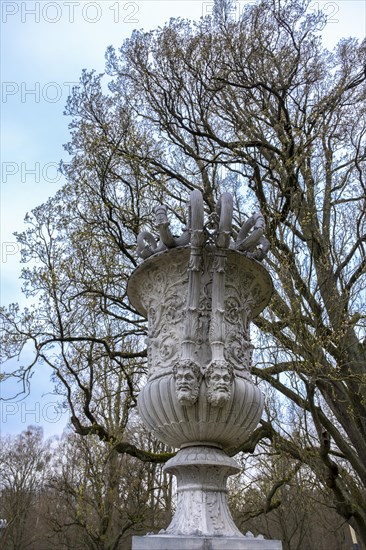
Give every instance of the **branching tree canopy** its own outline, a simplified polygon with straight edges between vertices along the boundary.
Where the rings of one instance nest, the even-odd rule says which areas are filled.
[[[193,188],[203,191],[206,213],[212,212],[219,194],[226,189],[234,195],[236,229],[244,222],[244,211],[258,206],[265,216],[271,248],[266,264],[274,280],[275,290],[269,306],[256,322],[260,335],[253,373],[268,395],[276,395],[276,407],[270,407],[249,442],[238,451],[252,452],[260,441],[311,469],[321,484],[327,488],[339,512],[366,542],[366,346],[365,334],[366,202],[366,41],[343,39],[331,53],[322,46],[320,32],[327,20],[323,14],[307,11],[308,3],[302,0],[268,0],[247,6],[238,22],[230,19],[230,1],[216,1],[214,16],[193,23],[179,18],[152,32],[135,31],[119,50],[107,49],[105,76],[84,72],[65,109],[71,119],[71,140],[66,147],[72,161],[62,167],[68,183],[54,196],[27,216],[28,230],[18,235],[27,267],[23,270],[24,291],[37,305],[22,312],[15,304],[3,310],[4,327],[3,350],[6,359],[17,357],[28,342],[34,344],[34,362],[11,375],[26,378],[41,359],[53,368],[58,390],[68,402],[75,431],[82,435],[96,434],[122,453],[128,453],[146,461],[164,461],[169,456],[131,445],[124,434],[145,372],[145,322],[132,308],[126,296],[126,283],[137,262],[135,251],[136,236],[142,228],[153,231],[153,206],[162,201],[175,214],[175,225],[185,224],[185,205]]]
[[[29,426],[28,429],[15,437],[0,437],[0,513],[2,518],[6,518],[7,522],[6,528],[0,532],[0,541],[3,548],[22,549],[39,547],[40,535],[39,528],[35,529],[35,524],[38,528],[39,516],[43,513],[40,493],[50,472],[50,465],[52,454],[52,441],[43,442],[43,431],[41,427]]]

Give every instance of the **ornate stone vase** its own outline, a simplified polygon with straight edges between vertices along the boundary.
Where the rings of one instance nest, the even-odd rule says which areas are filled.
[[[179,238],[172,236],[164,205],[156,208],[156,220],[161,240],[157,243],[150,233],[144,232],[138,237],[138,253],[144,260],[131,276],[128,286],[129,299],[138,312],[148,319],[148,381],[139,394],[138,403],[139,414],[147,427],[161,441],[180,450],[165,466],[165,470],[176,475],[178,500],[176,512],[170,525],[161,534],[134,538],[133,550],[152,548],[221,548],[220,544],[230,539],[231,549],[253,548],[233,523],[226,499],[226,483],[228,476],[239,472],[238,464],[230,457],[248,437],[258,424],[263,410],[263,394],[250,377],[252,349],[250,341],[250,321],[262,311],[269,301],[272,291],[271,278],[260,262],[268,252],[268,242],[264,236],[264,218],[259,212],[249,218],[238,233],[236,241],[231,241],[232,198],[227,192],[221,196],[214,215],[204,224],[202,194],[195,190],[191,195],[188,227]],[[263,540],[261,548],[280,548],[280,546],[265,546]],[[206,546],[199,546],[204,539]]]

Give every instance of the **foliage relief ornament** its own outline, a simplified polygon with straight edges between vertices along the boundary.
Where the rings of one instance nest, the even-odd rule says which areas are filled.
[[[128,295],[136,310],[148,318],[148,355],[149,377],[138,397],[138,410],[146,426],[161,441],[181,450],[163,466],[165,471],[177,477],[177,508],[170,525],[156,537],[164,537],[163,547],[176,550],[181,537],[229,537],[242,550],[243,536],[233,522],[227,502],[226,478],[240,471],[237,463],[230,457],[256,427],[263,411],[263,394],[250,378],[251,347],[249,330],[251,319],[260,313],[269,301],[273,287],[268,273],[260,263],[268,251],[268,242],[264,235],[264,217],[259,213],[253,214],[243,225],[234,242],[232,235],[233,200],[229,193],[222,194],[213,213],[205,224],[202,194],[196,190],[191,193],[187,226],[178,238],[170,230],[166,206],[160,205],[155,210],[158,239],[145,230],[138,236],[138,254],[144,260],[131,276],[128,285]],[[150,546],[142,538],[135,550]]]
[[[242,226],[235,241],[231,239],[232,233],[233,199],[229,193],[222,193],[214,211],[205,226],[202,194],[198,191],[193,191],[191,195],[188,216],[188,225],[179,237],[173,236],[170,229],[166,205],[160,205],[155,208],[156,224],[159,234],[159,240],[155,239],[151,233],[144,231],[137,238],[137,249],[139,256],[144,259],[168,249],[190,245],[190,253],[188,267],[188,290],[184,312],[184,319],[177,313],[179,302],[177,295],[167,297],[166,304],[161,304],[160,315],[165,315],[166,322],[158,326],[162,333],[169,331],[173,323],[184,322],[184,331],[181,346],[181,357],[173,368],[177,399],[183,406],[193,406],[197,401],[202,380],[206,381],[207,399],[212,406],[220,407],[230,399],[235,366],[239,368],[240,359],[248,363],[251,354],[246,352],[250,346],[244,337],[246,346],[241,345],[233,335],[233,329],[240,334],[247,334],[246,320],[241,313],[245,311],[245,305],[241,306],[237,296],[226,296],[226,277],[227,251],[231,249],[239,251],[253,259],[262,260],[268,252],[269,244],[264,235],[264,218],[260,212],[253,214]],[[201,344],[199,329],[202,325],[202,292],[206,301],[205,307],[210,310],[210,317],[208,334],[211,351],[211,362],[200,367],[197,361],[197,349]],[[168,340],[169,351],[162,341],[157,349],[156,340],[152,347],[159,350],[160,357],[149,355],[156,366],[176,355],[175,338]],[[210,282],[211,287],[207,304],[207,294],[202,287],[202,278],[204,267],[204,246],[209,250],[212,278]],[[235,350],[228,352],[229,345],[235,342]],[[159,282],[156,274],[156,280],[151,285],[151,289]],[[230,361],[233,354],[234,366]],[[253,280],[249,275],[249,284]]]

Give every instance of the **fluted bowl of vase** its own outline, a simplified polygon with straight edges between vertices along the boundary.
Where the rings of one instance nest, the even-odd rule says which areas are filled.
[[[187,245],[164,250],[146,259],[133,273],[128,284],[128,296],[135,309],[148,320],[148,380],[139,394],[138,403],[139,414],[150,431],[161,441],[175,448],[197,445],[208,445],[220,447],[229,454],[241,446],[258,424],[263,410],[263,396],[261,390],[253,383],[250,373],[252,349],[249,333],[250,321],[258,315],[268,303],[272,293],[272,282],[265,268],[256,260],[237,250],[227,248],[224,252],[206,243],[204,250]]]

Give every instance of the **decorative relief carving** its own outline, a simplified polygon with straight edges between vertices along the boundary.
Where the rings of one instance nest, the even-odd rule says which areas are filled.
[[[174,365],[173,370],[178,401],[183,405],[188,406],[192,405],[197,401],[199,393],[202,376],[201,370],[199,365],[191,359],[181,359],[178,363]]]
[[[185,260],[177,260],[166,266],[164,272],[153,269],[148,273],[141,285],[142,302],[148,313],[148,359],[149,375],[153,376],[162,369],[172,368],[173,362],[179,359],[185,312],[184,308],[187,294],[187,277]]]
[[[181,405],[191,406],[197,401],[202,377],[200,367],[195,360],[196,352],[197,333],[199,322],[199,307],[201,284],[201,272],[203,263],[203,259],[202,247],[204,242],[203,223],[203,203],[201,195],[196,193],[192,199],[191,203],[192,229],[192,243],[188,268],[188,290],[185,311],[185,318],[183,338],[181,344],[181,359],[178,364],[174,367],[174,373],[177,398]]]
[[[225,517],[222,513],[222,495],[212,492],[206,494],[206,501],[208,512],[209,518],[214,531],[214,535],[222,533],[225,529],[225,524],[224,517]]]
[[[228,507],[227,498],[226,481],[228,476],[239,471],[237,464],[218,449],[203,446],[198,448],[189,448],[179,451],[177,455],[165,465],[164,470],[177,475],[177,509],[174,518],[165,532],[171,534],[206,536],[242,536],[233,521]]]
[[[239,250],[247,254],[248,257],[261,261],[264,259],[268,252],[269,248],[269,241],[264,237],[265,225],[265,221],[261,212],[256,212],[245,222],[243,224],[238,234],[236,241],[233,246],[237,250]]]
[[[138,398],[138,404],[140,415],[145,423],[158,439],[175,448],[192,443],[197,445],[203,442],[221,446],[225,451],[230,452],[241,445],[248,437],[259,421],[263,407],[263,396],[261,390],[250,381],[243,376],[234,377],[229,401],[219,408],[211,405],[207,398],[207,382],[202,382],[197,402],[191,406],[184,406],[177,399],[175,382],[173,374],[163,375],[159,374],[155,377],[150,379],[141,391]]]
[[[266,271],[256,260],[263,260],[268,250],[268,242],[264,236],[264,217],[257,212],[242,225],[235,242],[231,242],[232,198],[227,192],[222,195],[213,214],[205,226],[203,215],[203,200],[200,191],[193,191],[191,200],[187,226],[180,237],[175,237],[170,230],[166,207],[162,204],[156,208],[156,221],[159,234],[159,242],[147,231],[138,236],[138,253],[145,261],[136,270],[129,281],[128,294],[136,310],[148,317],[148,355],[149,379],[137,398],[141,417],[150,430],[165,443],[174,447],[187,446],[165,465],[165,470],[177,476],[177,507],[175,516],[164,534],[231,537],[242,536],[232,520],[226,498],[226,478],[239,470],[236,463],[224,453],[232,453],[243,443],[259,421],[263,408],[263,395],[250,379],[252,348],[250,341],[249,326],[251,319],[261,311],[269,301],[272,288],[270,278]]]
[[[233,367],[225,360],[213,360],[209,365],[205,373],[205,377],[207,386],[207,399],[214,407],[222,407],[230,398],[233,379]]]
[[[194,294],[196,300],[189,302],[189,271],[187,275],[187,255],[180,262],[177,254],[173,261],[165,264],[163,274],[154,269],[150,270],[142,283],[143,300],[148,313],[149,328],[148,349],[148,363],[150,376],[155,376],[160,372],[172,372],[173,366],[180,360],[189,359],[200,365],[204,374],[212,360],[225,361],[233,367],[236,374],[250,379],[250,369],[252,350],[249,333],[249,325],[254,300],[251,293],[257,296],[262,291],[260,285],[255,283],[255,272],[239,276],[234,262],[229,262],[227,273],[217,275],[225,277],[225,289],[224,300],[216,298],[215,313],[213,315],[213,283],[212,272],[215,258],[210,254],[205,257],[201,266],[204,271],[194,275],[199,277],[199,287]],[[212,399],[212,403],[223,403],[222,393],[219,400]]]
[[[226,359],[231,361],[235,371],[235,374],[242,376],[250,381],[250,375],[252,356],[252,351],[253,347],[249,341],[245,339],[245,335],[233,327],[230,331],[227,331],[224,354]]]
[[[184,314],[183,306],[185,302],[180,291],[179,294],[175,293],[172,297],[171,295],[166,298],[162,305],[162,308],[165,312],[165,323],[170,325],[175,325],[183,322]]]
[[[242,309],[239,302],[237,298],[233,296],[228,296],[225,301],[225,320],[229,323],[235,325],[240,323],[241,319],[240,320],[241,309]]]

